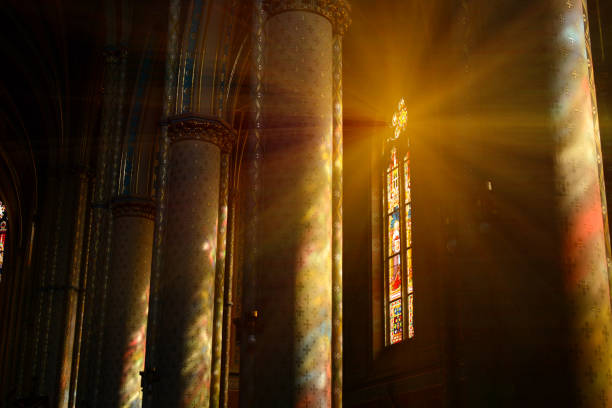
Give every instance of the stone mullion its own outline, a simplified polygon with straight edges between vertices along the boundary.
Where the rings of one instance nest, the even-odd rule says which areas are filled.
[[[99,309],[99,294],[100,271],[104,261],[99,258],[103,248],[103,240],[109,215],[108,208],[109,159],[108,155],[112,150],[111,137],[115,116],[116,94],[119,72],[119,59],[116,51],[112,50],[105,53],[106,70],[104,79],[101,133],[97,155],[97,165],[93,197],[91,204],[92,218],[92,238],[90,250],[87,255],[88,271],[88,277],[85,286],[81,351],[79,361],[79,371],[77,381],[77,401],[91,401],[93,394],[93,390],[95,374],[95,343],[98,331],[98,319],[94,319],[94,315]]]
[[[164,123],[161,130],[159,153],[159,166],[157,170],[156,207],[153,241],[150,283],[149,312],[147,324],[147,343],[145,361],[145,369],[142,373],[143,397],[143,406],[147,408],[152,406],[153,400],[152,384],[157,367],[157,334],[159,302],[159,286],[160,276],[163,265],[163,249],[167,210],[168,156],[169,149],[168,124]],[[165,72],[163,115],[164,120],[171,116],[175,109],[177,64],[178,30],[181,5],[180,0],[170,0],[168,18],[167,58]]]
[[[332,253],[332,389],[332,408],[342,408],[342,360],[343,347],[342,330],[342,247],[343,242],[342,237],[342,208],[343,202],[342,198],[343,186],[343,128],[342,91],[342,34],[335,33],[333,39],[333,147],[332,160],[333,164],[332,175],[332,220],[333,224]]]
[[[217,249],[215,279],[213,330],[211,373],[211,382],[210,407],[218,407],[220,398],[223,338],[223,318],[226,263],[225,264],[228,210],[229,172],[229,161],[230,155],[224,152],[221,156],[220,179],[218,221]]]

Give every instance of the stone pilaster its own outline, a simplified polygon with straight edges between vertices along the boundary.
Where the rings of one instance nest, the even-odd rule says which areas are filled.
[[[141,405],[140,382],[139,372],[144,369],[144,361],[145,345],[153,235],[154,206],[152,201],[127,197],[123,197],[112,204],[113,226],[112,254],[108,286],[105,336],[101,374],[101,390],[98,405],[106,407],[132,407]]]
[[[332,372],[332,209],[333,137],[333,38],[335,32],[343,32],[348,22],[348,7],[344,1],[270,1],[265,3],[269,18],[266,25],[264,120],[266,153],[263,168],[263,190],[261,217],[262,256],[258,278],[258,310],[256,358],[256,375],[257,391],[253,406],[331,407]]]
[[[163,256],[164,262],[159,279],[159,315],[157,325],[157,353],[162,356],[157,369],[159,380],[155,385],[153,407],[179,407],[208,406],[211,369],[215,275],[217,256],[217,246],[221,153],[229,151],[234,139],[234,134],[226,123],[216,117],[182,116],[169,119],[170,151],[167,209],[167,221],[164,239]]]

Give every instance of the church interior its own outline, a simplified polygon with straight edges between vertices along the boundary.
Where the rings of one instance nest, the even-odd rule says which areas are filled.
[[[25,1],[1,1],[0,49],[4,59],[0,93],[0,408],[259,408],[612,407],[612,261],[607,204],[612,198],[612,4],[611,0],[174,0]]]

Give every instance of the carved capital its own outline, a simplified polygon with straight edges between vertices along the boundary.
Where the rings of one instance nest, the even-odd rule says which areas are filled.
[[[172,144],[184,140],[198,140],[208,142],[216,145],[220,148],[222,152],[230,152],[236,139],[236,133],[225,121],[216,117],[195,115],[182,115],[168,119],[168,135]]]
[[[131,197],[127,198],[122,198],[118,199],[112,203],[113,218],[126,217],[136,217],[145,218],[150,220],[154,220],[155,212],[155,205],[152,200]]]
[[[349,15],[350,11],[350,6],[347,0],[264,0],[264,7],[269,16],[272,17],[283,12],[290,11],[307,11],[316,13],[328,19],[332,24],[334,34],[344,35],[350,24],[351,20]]]

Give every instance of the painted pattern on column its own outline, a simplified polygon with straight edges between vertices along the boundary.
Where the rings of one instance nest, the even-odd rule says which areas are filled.
[[[170,150],[167,220],[165,235],[164,266],[159,282],[160,304],[158,327],[157,350],[165,357],[159,361],[159,392],[154,403],[157,407],[180,407],[207,406],[209,401],[212,344],[214,284],[217,250],[220,168],[220,150],[227,151],[233,136],[225,122],[212,118],[177,118],[171,122],[170,134],[172,139]]]
[[[144,397],[143,402],[143,407],[151,407],[153,396],[151,378],[157,370],[157,329],[159,302],[159,283],[163,262],[163,246],[166,221],[168,162],[169,141],[167,124],[162,124],[159,151],[159,166],[157,170],[157,180],[155,185],[157,210],[155,216],[155,225],[153,241],[150,287],[149,317],[147,327],[147,341],[145,367],[142,380]],[[163,116],[166,120],[175,110],[175,100],[178,38],[178,22],[182,3],[178,0],[171,0],[169,5],[167,55],[165,74]]]
[[[605,206],[601,167],[601,154],[590,56],[586,20],[586,9],[580,0],[553,0],[558,26],[555,39],[558,55],[554,86],[557,91],[557,103],[552,113],[557,138],[558,148],[556,159],[557,185],[564,238],[564,267],[566,275],[566,289],[572,305],[572,320],[570,324],[574,340],[572,355],[575,359],[579,405],[586,407],[612,406],[612,348],[610,343],[611,323],[610,298],[608,276],[608,244],[606,239]]]
[[[107,338],[104,345],[103,355],[101,405],[111,407],[128,407],[141,406],[140,379],[139,373],[144,367],[144,358],[149,295],[149,278],[151,263],[154,207],[152,201],[127,198],[113,203],[113,229],[112,258],[109,278],[108,309],[107,313],[110,318],[105,327]]]
[[[104,235],[102,239],[102,266],[100,270],[101,283],[100,288],[100,297],[98,323],[99,327],[97,333],[96,358],[93,381],[93,399],[94,406],[98,407],[100,382],[101,382],[101,371],[103,363],[103,352],[105,332],[107,300],[108,296],[109,273],[112,245],[113,218],[112,214],[108,214],[107,221]],[[116,196],[118,189],[118,180],[120,155],[121,137],[123,133],[123,108],[125,101],[125,89],[128,54],[126,48],[120,48],[118,52],[120,60],[120,65],[116,104],[116,114],[111,142],[112,152],[112,157],[108,165],[108,172],[109,176],[107,184],[107,194],[108,200]],[[106,211],[110,213],[110,207]]]
[[[221,365],[223,312],[225,277],[225,265],[228,206],[229,170],[229,154],[224,152],[221,156],[219,200],[219,224],[217,240],[217,259],[215,275],[215,283],[214,316],[212,361],[210,407],[219,407],[220,395]]]
[[[182,81],[182,95],[179,95],[182,101],[182,112],[186,112],[191,110],[192,99],[194,90],[193,86],[194,82],[196,61],[196,46],[198,43],[198,37],[200,22],[203,10],[203,0],[193,0],[190,10],[190,23],[186,28],[188,31],[185,37],[183,70]]]
[[[263,118],[263,84],[265,35],[264,31],[265,15],[262,0],[255,0],[253,5],[252,62],[251,79],[252,83],[251,96],[251,102],[253,106],[252,120],[254,125],[246,140],[246,184],[244,204],[244,269],[242,273],[241,326],[240,337],[240,399],[239,403],[241,408],[250,408],[256,392],[255,361],[254,347],[256,346],[256,336],[253,332],[253,325],[248,323],[256,307],[257,285],[257,274],[261,250],[260,233],[260,218],[262,183],[261,171],[263,156],[262,142]]]
[[[320,15],[303,11],[287,11],[270,18],[267,24],[266,79],[268,93],[264,107],[266,148],[266,156],[263,169],[264,189],[262,220],[263,260],[259,286],[262,330],[257,345],[257,380],[263,387],[258,386],[256,406],[328,407],[331,403],[331,395],[332,201],[332,25]]]
[[[115,88],[119,73],[119,60],[116,52],[105,52],[106,71],[104,81],[104,100],[102,116],[102,133],[99,147],[94,196],[92,205],[93,218],[91,251],[87,258],[88,262],[89,277],[86,283],[86,292],[84,298],[84,317],[79,374],[77,381],[77,400],[81,401],[91,398],[92,394],[95,342],[94,338],[95,322],[93,314],[98,300],[97,293],[99,282],[99,256],[102,246],[103,231],[108,213],[105,209],[104,201],[107,199],[106,186],[108,179],[107,169],[110,146],[111,130],[114,119]]]
[[[58,407],[68,407],[70,396],[70,385],[71,381],[73,351],[77,317],[77,308],[78,294],[77,289],[79,286],[81,263],[85,228],[85,218],[87,203],[88,181],[86,174],[79,169],[78,173],[72,176],[75,180],[77,194],[76,213],[75,215],[71,251],[70,270],[67,282],[70,289],[66,290],[66,305],[64,335],[58,396]]]
[[[596,93],[591,42],[590,31],[587,12],[588,11],[586,0],[582,0],[583,21],[585,37],[585,44],[587,52],[589,83],[592,110],[594,133],[594,140],[597,153],[597,157],[599,181],[601,196],[603,221],[606,244],[607,264],[609,280],[612,285],[612,256],[610,242],[610,231],[604,226],[609,226],[606,195],[604,178],[603,157],[602,151]]]
[[[343,123],[342,96],[342,34],[335,33],[333,39],[333,166],[333,172],[332,183],[333,187],[332,208],[333,230],[332,253],[333,257],[332,270],[332,286],[333,290],[332,299],[332,408],[342,408],[342,354],[343,350],[342,327],[342,233],[342,208],[343,202],[342,198],[343,184],[343,135],[342,131]]]
[[[334,118],[334,63],[333,34],[346,24],[348,9],[344,1],[297,1],[269,1],[265,3],[269,18],[266,29],[267,41],[265,64],[265,97],[264,112],[266,155],[263,166],[262,229],[262,268],[259,272],[258,286],[260,317],[257,348],[257,386],[256,406],[330,407],[332,403],[332,244],[334,240],[333,228]],[[336,205],[342,205],[338,194]],[[341,147],[339,138],[335,148]]]

